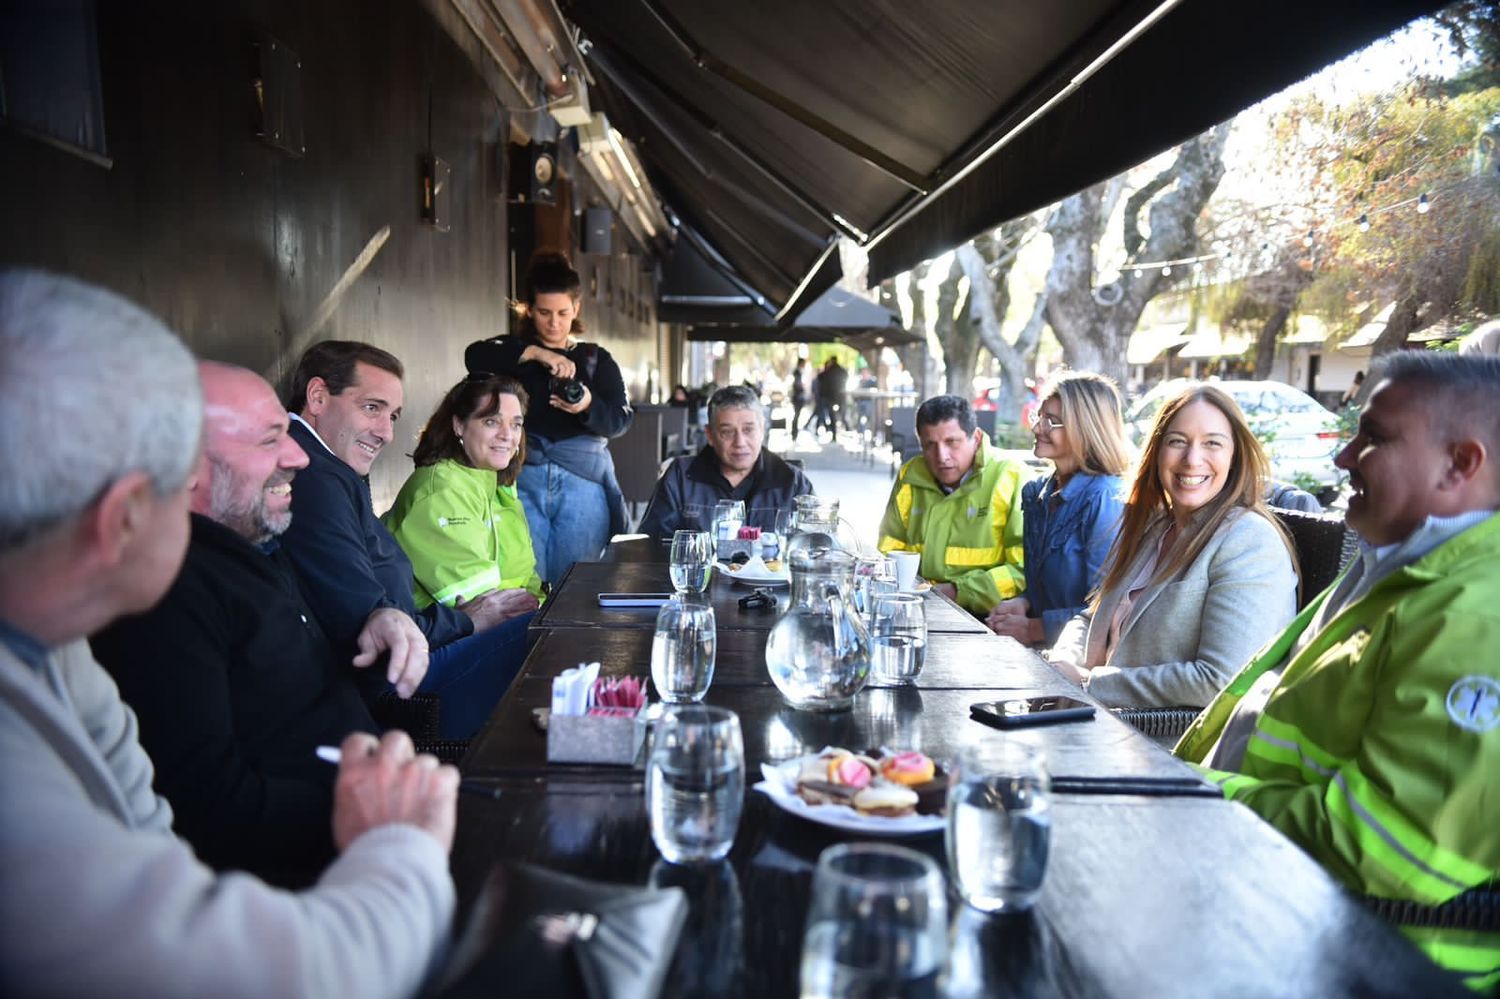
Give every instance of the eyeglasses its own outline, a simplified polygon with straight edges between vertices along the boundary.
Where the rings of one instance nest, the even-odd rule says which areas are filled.
[[[1043,426],[1049,432],[1064,429],[1065,424],[1049,415],[1038,413],[1032,417],[1029,426],[1033,433]]]

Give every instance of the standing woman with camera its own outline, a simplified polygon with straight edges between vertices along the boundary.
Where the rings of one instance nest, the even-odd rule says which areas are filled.
[[[625,508],[606,441],[626,431],[633,416],[619,368],[605,348],[576,338],[585,331],[579,317],[581,283],[579,276],[562,253],[544,252],[533,255],[524,283],[521,321],[515,334],[476,342],[465,351],[468,371],[507,375],[521,382],[529,398],[525,421],[527,452],[517,483],[542,578],[555,584],[574,561],[596,559],[612,534],[626,530]]]

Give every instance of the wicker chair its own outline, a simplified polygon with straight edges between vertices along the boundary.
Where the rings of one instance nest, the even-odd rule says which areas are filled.
[[[1347,529],[1342,518],[1325,514],[1315,514],[1272,507],[1272,512],[1291,537],[1297,554],[1301,575],[1298,604],[1299,611],[1332,583],[1357,550],[1357,535]],[[1116,709],[1117,716],[1164,746],[1170,747],[1179,739],[1199,712],[1196,708],[1174,707],[1147,709]]]
[[[1309,513],[1272,507],[1272,512],[1291,537],[1297,554],[1302,581],[1298,604],[1299,611],[1332,583],[1357,551],[1357,536],[1347,529],[1342,518],[1334,515]]]

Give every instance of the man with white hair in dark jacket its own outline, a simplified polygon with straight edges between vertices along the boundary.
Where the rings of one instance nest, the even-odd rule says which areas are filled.
[[[659,480],[637,531],[659,538],[669,538],[678,529],[711,530],[715,505],[724,498],[744,501],[746,509],[745,525],[774,531],[778,511],[792,507],[795,497],[815,491],[804,472],[764,449],[765,423],[764,410],[755,391],[745,386],[730,386],[717,390],[708,402],[707,445],[697,455],[675,458]]]

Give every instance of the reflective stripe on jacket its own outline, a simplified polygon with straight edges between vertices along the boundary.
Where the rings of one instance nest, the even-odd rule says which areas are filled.
[[[1362,893],[1436,906],[1496,877],[1500,870],[1500,658],[1500,516],[1493,516],[1377,583],[1366,596],[1343,609],[1287,665],[1253,731],[1238,774],[1201,768],[1234,800],[1240,801],[1287,835],[1345,884]],[[1259,676],[1284,661],[1329,591],[1325,591],[1211,703],[1176,746],[1177,755],[1196,764],[1208,756],[1240,700]],[[1500,983],[1500,934],[1440,929],[1403,929],[1434,961],[1463,975],[1471,988],[1492,990]]]
[[[499,487],[495,471],[472,468],[450,459],[415,469],[402,488],[392,508],[382,518],[413,564],[413,599],[419,608],[438,603],[449,606],[490,590],[524,588],[541,598],[541,586],[527,521],[514,485]]]
[[[901,469],[882,521],[879,548],[882,552],[905,550],[923,553],[919,571],[926,580],[955,583],[958,604],[973,612],[986,613],[1002,600],[1013,597],[1025,589],[1021,502],[1022,485],[1030,476],[1025,464],[1004,459],[998,450],[986,443],[976,452],[973,473],[950,494],[944,494],[921,455],[906,462]]]

